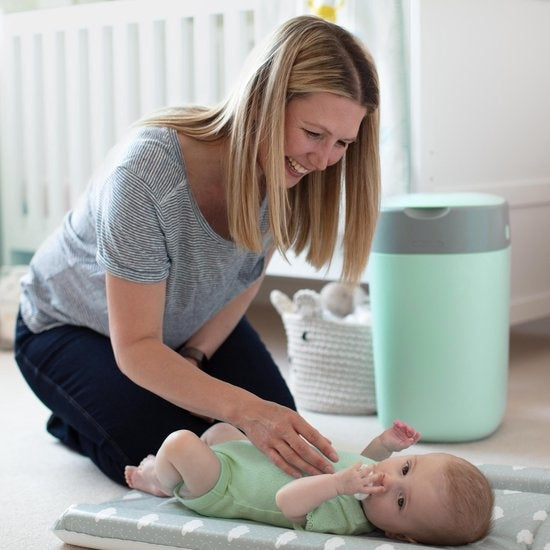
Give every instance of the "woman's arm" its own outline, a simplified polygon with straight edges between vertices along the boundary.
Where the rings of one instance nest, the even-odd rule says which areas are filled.
[[[276,504],[288,520],[298,524],[304,524],[308,513],[326,501],[340,495],[352,495],[356,493],[373,494],[383,492],[385,487],[376,484],[380,481],[381,474],[371,474],[372,467],[364,467],[364,463],[359,462],[334,474],[327,474],[305,477],[290,482],[281,488],[276,495]]]
[[[169,373],[176,363],[175,373],[179,374],[178,368],[188,370],[191,365],[195,366],[194,362],[183,358],[162,343],[162,324],[166,287],[165,282],[144,284],[136,283],[116,277],[107,273],[106,280],[110,333],[118,365],[127,376],[137,383],[179,406],[197,414],[202,414],[201,407],[208,407],[208,397],[204,395],[183,396],[180,389],[177,396],[170,398],[170,385],[173,378]],[[264,271],[259,278],[242,293],[236,297],[192,335],[186,344],[199,349],[208,357],[212,356],[233,330],[248,308],[258,291],[265,276],[265,270],[274,250],[267,252]],[[199,385],[203,383],[202,379],[211,379],[207,375],[201,376],[193,369],[185,375],[186,381],[190,382],[189,376],[196,378]],[[162,377],[158,376],[158,367],[163,364],[167,366]]]
[[[110,333],[117,364],[123,373],[136,383],[178,406],[199,414],[203,414],[212,408],[207,395],[198,396],[192,388],[202,386],[209,377],[196,368],[193,364],[162,343],[162,323],[164,310],[165,282],[142,284],[129,281],[107,274],[106,280]]]
[[[137,384],[171,402],[196,414],[229,422],[243,430],[252,442],[279,467],[291,475],[299,476],[301,470],[311,474],[332,471],[330,463],[311,448],[310,444],[335,461],[337,456],[329,441],[294,411],[274,403],[265,401],[245,390],[216,379],[201,371],[192,363],[162,343],[162,322],[164,310],[165,282],[147,284],[135,283],[107,274],[107,295],[111,338],[116,359],[121,371]],[[189,344],[200,349],[210,356],[232,330],[244,313],[262,282],[258,281],[231,302],[206,324],[189,340]]]

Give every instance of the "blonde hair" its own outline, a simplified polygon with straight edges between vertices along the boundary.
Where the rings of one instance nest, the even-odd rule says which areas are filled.
[[[184,134],[203,141],[228,138],[229,150],[226,168],[227,179],[226,192],[228,222],[231,236],[237,245],[257,252],[261,251],[263,235],[259,226],[259,211],[263,192],[267,195],[269,210],[269,228],[275,247],[284,254],[291,247],[297,254],[306,250],[306,260],[318,269],[330,263],[337,245],[341,195],[345,196],[342,279],[354,283],[358,281],[366,265],[379,209],[380,183],[379,152],[379,92],[377,72],[371,55],[350,33],[338,26],[313,16],[300,16],[287,21],[272,34],[265,44],[254,51],[240,81],[226,101],[214,107],[191,107],[166,110],[146,119],[142,123],[173,127]],[[284,120],[286,104],[293,98],[316,92],[328,92],[351,99],[367,109],[355,142],[349,145],[343,160],[321,172],[309,173],[292,189],[285,188],[284,141]],[[261,185],[258,151],[262,141],[266,144],[265,174],[265,191]]]
[[[463,545],[475,542],[487,536],[490,529],[494,503],[494,495],[491,487],[487,479],[479,469],[469,462],[456,456],[449,454],[444,474],[446,495],[445,501],[449,520],[443,525],[434,525],[423,534],[413,537],[417,541],[425,544],[450,545]]]

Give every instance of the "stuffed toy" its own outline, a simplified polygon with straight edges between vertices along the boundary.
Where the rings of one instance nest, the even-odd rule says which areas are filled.
[[[370,317],[367,294],[359,287],[352,287],[339,283],[328,283],[319,293],[309,289],[297,290],[292,299],[278,290],[271,291],[270,300],[282,319],[287,337],[289,364],[289,385],[298,407],[319,412],[346,414],[368,414],[376,412]]]

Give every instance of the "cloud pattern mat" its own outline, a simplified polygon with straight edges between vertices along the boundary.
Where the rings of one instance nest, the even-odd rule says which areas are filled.
[[[231,520],[203,517],[187,509],[174,499],[154,497],[138,491],[128,491],[122,499],[98,504],[80,504],[69,507],[55,523],[53,531],[63,542],[95,549],[124,550],[165,550],[171,548],[197,550],[260,550],[264,549],[301,550],[321,549],[326,550],[389,550],[427,548],[431,547],[393,541],[375,533],[361,536],[343,536],[290,530],[243,520]],[[495,505],[493,515],[493,527],[488,537],[467,547],[487,550],[504,549],[550,550],[550,469],[486,465],[480,467],[486,474],[495,490]]]

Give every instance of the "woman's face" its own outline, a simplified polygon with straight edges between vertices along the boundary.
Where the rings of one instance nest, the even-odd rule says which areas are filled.
[[[285,113],[285,129],[284,133],[285,155],[286,187],[290,188],[297,184],[304,175],[317,170],[321,171],[338,162],[344,155],[349,144],[356,140],[362,119],[366,116],[366,108],[352,100],[332,93],[316,92],[291,99],[287,105]]]

